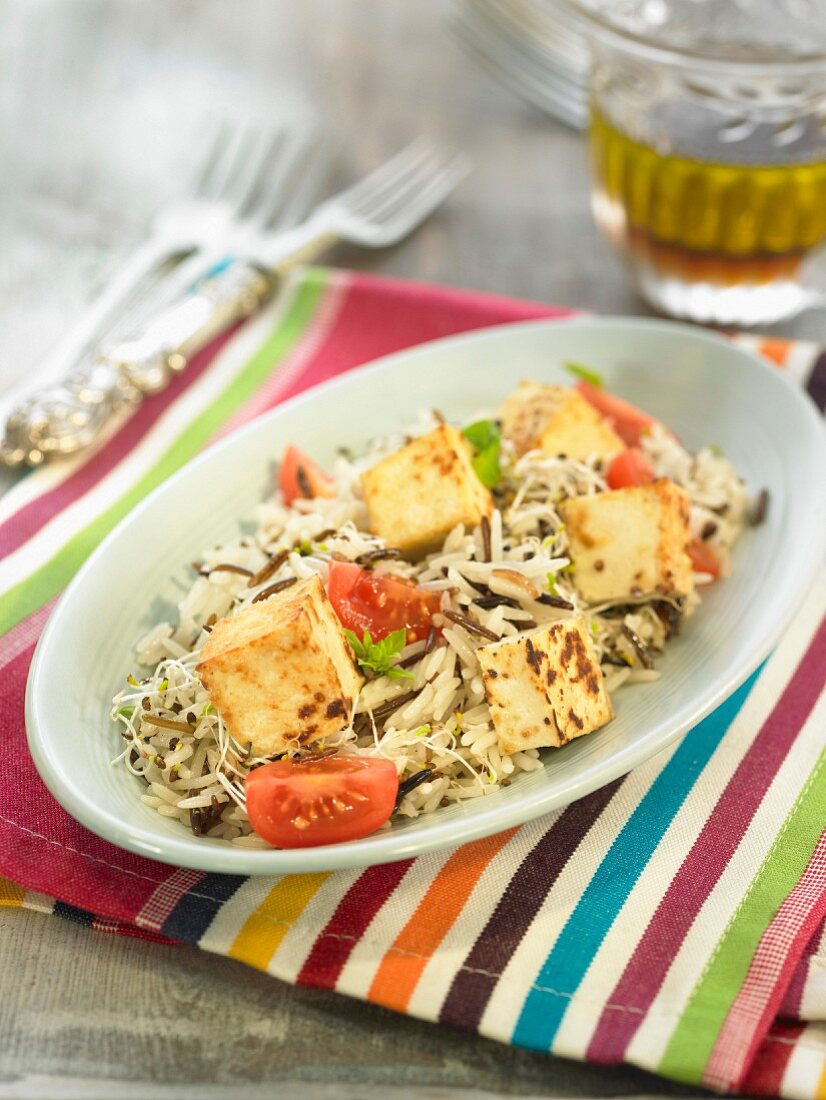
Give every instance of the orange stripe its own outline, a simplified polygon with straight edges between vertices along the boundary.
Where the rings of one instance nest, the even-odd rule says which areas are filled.
[[[517,830],[510,830],[466,845],[455,852],[434,879],[413,915],[400,933],[380,964],[369,990],[368,999],[398,1011],[405,1011],[425,966],[459,916],[478,880],[490,862]]]
[[[760,354],[774,363],[779,366],[784,368],[792,347],[792,342],[788,340],[777,338],[764,338],[759,341],[758,350]]]
[[[815,1093],[816,1100],[826,1100],[826,1058],[824,1061],[824,1067],[819,1080]]]

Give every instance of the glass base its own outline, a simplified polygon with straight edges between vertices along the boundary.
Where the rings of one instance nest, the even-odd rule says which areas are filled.
[[[637,284],[641,294],[652,307],[673,317],[704,324],[751,326],[776,323],[795,315],[811,303],[811,293],[793,279],[779,279],[764,283],[726,286],[702,281],[690,282],[671,276],[666,276],[637,261],[634,265]]]

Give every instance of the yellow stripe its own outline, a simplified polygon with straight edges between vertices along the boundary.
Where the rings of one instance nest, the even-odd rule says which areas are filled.
[[[287,875],[275,885],[264,900],[247,919],[230,948],[228,955],[264,971],[289,930],[329,876],[327,873]]]
[[[6,879],[0,877],[0,907],[22,907],[24,899],[24,889],[16,884]]]

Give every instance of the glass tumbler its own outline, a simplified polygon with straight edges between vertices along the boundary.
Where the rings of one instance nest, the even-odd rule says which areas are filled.
[[[642,296],[657,310],[696,322],[752,326],[779,321],[824,298],[824,286],[817,287],[817,272],[826,253],[826,0],[570,0],[591,42],[590,143],[593,212],[600,227],[625,255]]]

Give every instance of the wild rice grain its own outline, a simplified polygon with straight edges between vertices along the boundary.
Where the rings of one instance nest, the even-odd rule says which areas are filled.
[[[289,550],[283,550],[274,557],[256,573],[251,576],[247,587],[254,588],[263,583],[276,573],[286,561],[289,555]]]
[[[443,612],[446,618],[472,632],[493,641],[499,641],[498,636],[492,631],[485,627],[477,621],[469,617],[457,612],[448,610]]]
[[[483,514],[480,525],[483,549],[483,561],[488,562],[492,561],[491,532],[491,526],[489,518]]]
[[[264,589],[253,597],[251,602],[254,603],[264,600],[277,593],[287,589],[297,583],[297,577],[292,577],[275,583]]]

